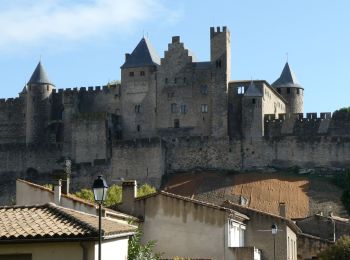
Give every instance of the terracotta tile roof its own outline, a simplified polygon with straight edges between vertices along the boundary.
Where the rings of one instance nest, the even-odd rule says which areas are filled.
[[[50,204],[30,206],[10,206],[0,207],[0,243],[10,240],[45,239],[45,240],[56,239],[86,239],[97,240],[98,236],[98,217],[93,215],[57,206],[51,203]],[[102,232],[105,239],[111,238],[115,235],[119,235],[132,233],[137,227],[107,218],[103,218],[102,223]]]

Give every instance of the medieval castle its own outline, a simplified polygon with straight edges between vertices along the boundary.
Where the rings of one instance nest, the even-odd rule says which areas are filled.
[[[230,33],[226,27],[210,28],[210,61],[198,62],[177,36],[173,37],[161,60],[147,38],[142,38],[131,54],[126,54],[124,63],[121,67],[121,81],[103,86],[67,89],[56,89],[54,83],[50,81],[41,63],[36,68],[29,81],[17,98],[0,100],[0,160],[1,188],[6,191],[0,202],[8,201],[13,193],[7,184],[19,177],[34,180],[49,181],[54,170],[62,169],[64,159],[69,158],[72,163],[72,179],[75,188],[89,187],[97,173],[103,173],[108,180],[120,178],[130,178],[159,185],[163,174],[200,169],[213,170],[243,170],[268,167],[333,168],[346,168],[350,166],[350,116],[338,115],[309,113],[303,116],[303,87],[299,85],[287,62],[278,80],[271,84],[263,80],[230,81]]]

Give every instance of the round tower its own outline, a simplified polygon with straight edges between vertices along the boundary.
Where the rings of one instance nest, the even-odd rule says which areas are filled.
[[[288,103],[286,107],[286,113],[303,113],[304,109],[303,103],[304,92],[304,88],[298,83],[295,75],[287,62],[284,67],[282,72],[280,76],[272,85],[276,90]]]
[[[48,79],[48,77],[40,61],[27,84],[26,111],[26,143],[43,143],[47,141],[46,131],[49,119],[50,111],[50,103],[49,98],[52,92],[54,86]]]

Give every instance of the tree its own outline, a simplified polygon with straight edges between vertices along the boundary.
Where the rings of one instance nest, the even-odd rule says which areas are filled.
[[[150,241],[143,245],[141,243],[142,232],[140,226],[139,226],[136,231],[134,235],[129,239],[128,244],[128,260],[160,260],[161,258],[161,254],[159,253],[154,253],[153,251],[156,244],[156,242],[154,241]]]
[[[350,259],[350,236],[343,236],[333,245],[329,247],[318,255],[320,260],[346,260]]]
[[[108,188],[108,191],[106,199],[104,203],[104,206],[109,206],[114,205],[121,202],[122,196],[122,187],[119,185],[113,185]],[[88,189],[84,188],[74,194],[76,196],[85,200],[92,202],[94,202],[94,195],[92,189]],[[137,197],[148,195],[156,192],[155,188],[148,184],[144,184],[138,188]]]

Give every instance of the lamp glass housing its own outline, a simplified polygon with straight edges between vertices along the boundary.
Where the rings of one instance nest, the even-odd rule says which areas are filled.
[[[272,235],[276,235],[278,230],[278,228],[276,224],[273,224],[271,227]]]
[[[92,189],[93,189],[94,197],[94,198],[97,203],[102,203],[106,199],[108,187],[105,180],[101,177],[103,176],[98,176],[98,178],[94,181]]]

